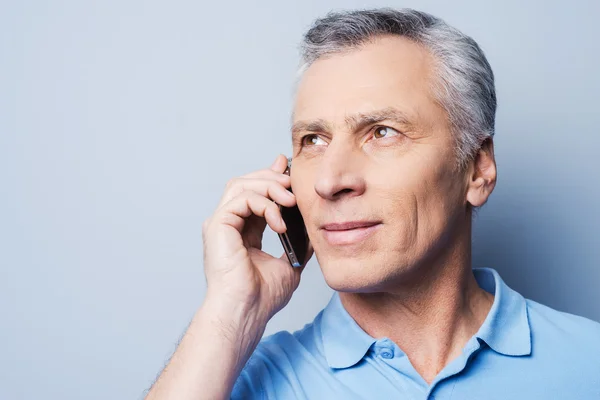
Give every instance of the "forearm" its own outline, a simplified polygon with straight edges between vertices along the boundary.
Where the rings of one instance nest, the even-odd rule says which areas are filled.
[[[226,307],[206,301],[197,312],[172,358],[146,397],[147,400],[175,399],[180,400],[195,399],[228,399],[237,377],[260,340],[267,322],[245,307]]]

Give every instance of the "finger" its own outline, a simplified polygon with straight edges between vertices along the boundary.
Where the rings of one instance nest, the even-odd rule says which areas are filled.
[[[217,211],[214,218],[220,222],[232,226],[241,233],[244,227],[246,218],[252,215],[256,215],[264,218],[271,229],[278,233],[284,233],[286,229],[285,223],[282,218],[278,205],[269,199],[252,191],[244,191],[239,195],[232,199]]]
[[[286,156],[282,154],[279,154],[271,166],[270,169],[276,172],[283,173],[287,167],[288,163],[288,160]]]
[[[256,171],[250,173],[242,176],[239,178],[260,179],[269,179],[274,180],[278,182],[287,187],[289,187],[290,179],[289,175],[278,172],[269,168],[267,169],[263,169]]]
[[[295,195],[288,190],[282,185],[276,181],[265,179],[257,179],[237,178],[232,180],[224,194],[219,204],[219,208],[244,191],[252,191],[270,199],[281,205],[288,207],[292,207],[296,204]]]

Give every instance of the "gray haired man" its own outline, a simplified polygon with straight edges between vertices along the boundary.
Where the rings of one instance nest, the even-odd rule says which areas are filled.
[[[293,164],[290,177],[284,174],[286,159],[280,154],[269,168],[231,180],[216,211],[203,225],[207,295],[172,359],[148,394],[148,399],[303,398],[508,399],[600,399],[600,323],[558,311],[524,298],[506,285],[494,268],[471,268],[471,228],[473,211],[484,204],[494,189],[496,176],[493,142],[496,101],[493,72],[476,42],[437,18],[419,11],[386,9],[334,12],[316,21],[304,37],[301,66],[292,120]],[[335,292],[330,302],[314,321],[295,333],[281,332],[261,340],[267,321],[286,304],[299,283],[302,268],[292,268],[284,256],[276,258],[261,251],[262,234],[267,224],[279,234],[287,230],[276,203],[286,206],[297,205],[302,214],[311,244],[327,283]]]

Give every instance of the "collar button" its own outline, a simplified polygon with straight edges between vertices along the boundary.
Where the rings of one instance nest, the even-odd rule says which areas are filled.
[[[392,359],[393,357],[393,353],[387,350],[384,351],[380,353],[381,357],[385,358],[386,359]]]

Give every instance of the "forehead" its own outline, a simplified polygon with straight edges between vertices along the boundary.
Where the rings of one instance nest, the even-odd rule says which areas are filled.
[[[346,115],[389,107],[394,107],[410,115],[419,115],[426,116],[428,112],[439,112],[434,98],[431,93],[432,80],[433,58],[429,52],[421,46],[405,38],[397,36],[385,36],[377,39],[356,49],[318,59],[305,72],[298,86],[294,107],[292,122],[318,118],[341,123]]]

